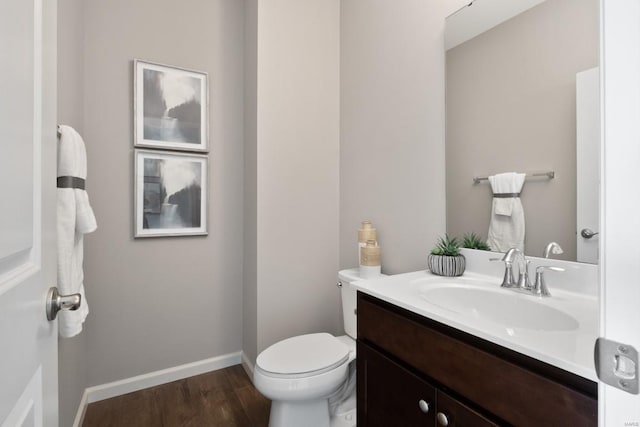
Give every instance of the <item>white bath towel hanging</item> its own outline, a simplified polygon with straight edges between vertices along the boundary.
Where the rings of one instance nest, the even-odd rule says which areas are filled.
[[[81,293],[82,299],[80,308],[75,311],[62,311],[58,313],[59,323],[59,336],[64,337],[71,337],[81,333],[82,325],[89,311],[83,284],[83,235],[95,231],[97,226],[95,217],[84,188],[84,182],[87,172],[86,151],[84,142],[79,134],[72,127],[59,125],[60,139],[58,145],[58,159],[57,218],[57,241],[58,257],[57,268],[58,290],[60,294],[65,295],[77,293]]]
[[[493,251],[504,252],[514,247],[524,251],[525,225],[524,212],[519,195],[522,189],[526,174],[512,172],[494,175],[489,177],[490,182],[494,196],[492,204],[492,209],[488,235],[488,243]]]

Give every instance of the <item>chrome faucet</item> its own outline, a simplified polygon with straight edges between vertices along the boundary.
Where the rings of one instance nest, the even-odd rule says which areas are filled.
[[[510,248],[502,258],[492,258],[491,261],[501,261],[505,263],[505,271],[503,281],[500,287],[509,288],[531,289],[532,287],[529,279],[528,270],[529,262],[522,251],[517,248]],[[513,274],[513,264],[518,260],[518,280],[516,281]]]
[[[530,280],[529,271],[529,266],[531,262],[530,260],[527,260],[523,253],[522,257],[523,261],[521,269],[519,272],[518,287],[520,289],[527,290],[531,290],[533,287]]]
[[[517,258],[519,260],[518,267],[518,279],[517,283],[515,287],[526,290],[530,290],[532,287],[529,277],[528,270],[530,261],[526,259],[525,253],[517,248],[510,248],[502,259],[506,261],[508,260],[513,263]]]
[[[549,258],[550,254],[558,255],[563,253],[564,252],[560,245],[556,242],[550,242],[546,247],[543,254],[544,258]]]
[[[538,266],[536,269],[535,283],[533,286],[529,279],[529,266],[531,261],[526,259],[525,254],[517,248],[510,248],[502,258],[491,258],[490,261],[501,261],[505,263],[505,271],[503,281],[501,287],[513,289],[517,291],[523,291],[539,297],[547,297],[551,295],[546,284],[543,271],[548,270],[561,272],[566,270],[564,268],[549,266]],[[551,242],[545,251],[545,257],[548,257],[549,253],[559,254],[563,251],[557,243]],[[517,283],[514,279],[513,270],[513,264],[518,261],[519,274]],[[556,252],[559,248],[560,252]]]
[[[533,287],[529,278],[529,269],[530,261],[526,259],[525,254],[519,249],[514,247],[509,249],[502,258],[494,258],[490,261],[501,261],[505,263],[505,273],[501,287],[518,289],[526,291],[532,291]],[[518,280],[516,281],[513,274],[513,264],[517,262],[518,268]]]

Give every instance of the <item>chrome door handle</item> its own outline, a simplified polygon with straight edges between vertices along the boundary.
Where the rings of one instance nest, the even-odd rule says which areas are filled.
[[[78,293],[69,295],[60,295],[58,292],[57,287],[51,287],[48,292],[46,300],[46,314],[49,321],[55,320],[59,311],[62,310],[75,311],[80,307],[82,299],[81,294]]]
[[[599,232],[595,232],[588,228],[585,228],[581,230],[581,236],[586,239],[590,239],[599,234]]]

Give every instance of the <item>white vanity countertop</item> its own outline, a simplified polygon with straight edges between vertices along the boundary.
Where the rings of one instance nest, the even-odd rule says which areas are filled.
[[[597,381],[593,358],[593,348],[598,335],[599,309],[597,297],[558,289],[551,288],[552,297],[542,298],[500,287],[501,280],[491,276],[468,272],[458,278],[447,278],[433,275],[426,270],[354,282],[354,287],[358,290],[410,311],[560,368],[593,381]],[[476,303],[467,301],[465,310],[447,307],[446,299],[434,300],[430,295],[435,297],[442,289],[446,294],[450,288],[470,289],[469,296],[478,295],[486,301],[496,301],[495,309],[476,311],[472,306]],[[541,329],[537,328],[537,317],[526,313],[526,307],[543,309],[541,313],[558,314],[569,320],[570,326],[554,330],[554,316],[540,316]],[[496,320],[496,312],[500,318],[504,309],[505,318],[513,318],[515,322]],[[456,293],[448,298],[457,306]],[[521,318],[526,325],[516,325]],[[458,296],[466,296],[462,292]]]

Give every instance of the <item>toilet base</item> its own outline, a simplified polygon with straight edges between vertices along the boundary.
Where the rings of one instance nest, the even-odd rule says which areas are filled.
[[[297,427],[301,426],[310,427],[329,427],[330,421],[328,403],[328,399],[315,399],[317,400],[299,401],[272,401],[269,423],[269,427]]]
[[[356,393],[355,387],[350,395],[335,409],[335,413],[330,416],[330,427],[356,427],[357,406]]]
[[[297,427],[301,426],[310,427],[356,427],[356,422],[355,393],[336,414],[329,416],[328,399],[290,402],[272,401],[269,423],[269,427]]]
[[[357,411],[355,408],[343,413],[336,414],[331,416],[330,423],[330,427],[356,427],[356,415]]]

